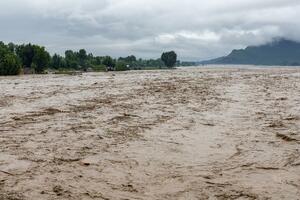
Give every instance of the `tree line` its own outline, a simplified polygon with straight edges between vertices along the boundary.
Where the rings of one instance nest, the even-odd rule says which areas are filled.
[[[12,43],[6,44],[0,41],[0,75],[16,75],[22,73],[45,73],[45,70],[68,70],[91,71],[114,71],[137,70],[148,68],[162,68],[166,67],[171,68],[180,63],[177,59],[177,54],[173,51],[163,53],[160,59],[138,59],[133,55],[125,57],[121,57],[117,59],[110,56],[95,56],[91,53],[87,53],[85,49],[82,49],[78,51],[69,50],[65,51],[64,57],[58,54],[51,55],[45,48],[45,47],[33,44],[25,44],[19,45]]]

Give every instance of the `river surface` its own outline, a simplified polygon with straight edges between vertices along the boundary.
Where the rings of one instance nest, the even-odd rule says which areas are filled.
[[[299,200],[300,194],[300,68],[293,68],[227,67],[180,68],[176,70],[144,71],[135,71],[115,73],[89,73],[74,76],[64,75],[33,75],[14,77],[0,77],[0,200],[45,200],[68,199],[76,200],[109,199],[150,199],[274,199]]]

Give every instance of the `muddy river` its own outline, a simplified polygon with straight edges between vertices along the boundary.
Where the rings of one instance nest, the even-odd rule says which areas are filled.
[[[273,199],[300,200],[300,68],[235,68],[181,68],[176,70],[156,71],[133,71],[121,73],[89,73],[74,76],[64,75],[34,75],[15,77],[0,77],[0,200],[56,200],[60,199],[85,200],[100,199],[110,200],[141,199],[183,200],[214,199]]]

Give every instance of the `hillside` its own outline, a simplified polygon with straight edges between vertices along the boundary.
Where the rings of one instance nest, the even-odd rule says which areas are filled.
[[[294,41],[283,39],[277,39],[270,43],[258,46],[250,46],[244,49],[234,50],[227,56],[222,57],[206,61],[201,62],[201,64],[239,64],[262,65],[284,65],[282,66],[291,65],[300,65],[300,43]]]

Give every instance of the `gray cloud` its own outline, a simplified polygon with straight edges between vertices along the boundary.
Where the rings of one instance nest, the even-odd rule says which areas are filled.
[[[187,0],[183,1],[179,0],[76,0],[2,0],[0,4],[0,40],[7,42],[11,41],[19,43],[32,42],[44,45],[52,52],[63,53],[65,49],[74,49],[85,48],[97,55],[124,56],[130,54],[134,54],[140,57],[157,58],[163,50],[176,50],[181,60],[198,60],[216,57],[229,53],[234,48],[240,48],[250,45],[261,44],[270,40],[274,37],[283,37],[300,41],[300,29],[298,17],[300,9],[300,0],[226,0]]]

